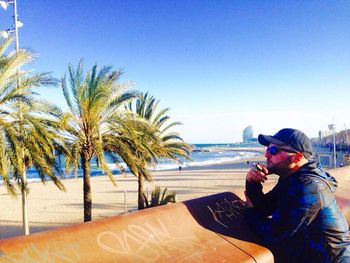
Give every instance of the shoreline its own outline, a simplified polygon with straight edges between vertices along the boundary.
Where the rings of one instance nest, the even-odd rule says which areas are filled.
[[[211,151],[213,152],[224,151],[240,151],[251,152],[255,152],[264,153],[266,149],[266,147],[204,147],[200,149]]]
[[[265,160],[264,156],[252,156],[240,158],[233,160],[224,161],[216,163],[212,163],[203,165],[195,165],[181,166],[183,170],[196,170],[211,169],[213,166],[216,169],[221,169],[240,168],[244,167],[247,168],[251,167],[251,161],[252,162],[264,162]],[[60,176],[59,179],[63,182],[67,180],[74,179],[78,179],[83,178],[82,172],[76,176],[78,177],[70,176]],[[157,169],[150,169],[151,173],[155,172],[172,171],[178,171],[178,166],[181,165],[177,165],[173,168]],[[90,174],[91,178],[105,176],[101,170],[92,170]],[[41,179],[36,177],[35,178],[27,177],[27,183],[34,183],[41,182]],[[123,176],[118,169],[112,169],[112,173],[117,179]],[[46,182],[52,182],[49,178]],[[2,182],[0,179],[0,186],[2,186]],[[245,165],[249,160],[250,164]],[[126,173],[130,173],[127,170]]]

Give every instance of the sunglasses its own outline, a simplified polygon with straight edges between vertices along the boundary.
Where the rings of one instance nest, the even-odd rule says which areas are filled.
[[[269,146],[267,149],[267,153],[268,151],[271,155],[275,155],[279,152],[282,151],[290,153],[295,153],[299,152],[299,151],[291,149],[287,149],[282,147],[273,146]]]

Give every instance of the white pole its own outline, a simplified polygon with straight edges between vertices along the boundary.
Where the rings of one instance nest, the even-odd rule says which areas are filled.
[[[23,173],[21,177],[22,183],[21,181],[22,187],[21,185],[22,203],[22,213],[23,227],[24,233],[25,235],[29,235],[29,226],[28,213],[27,194],[26,190],[27,186],[25,165],[24,164]],[[16,52],[20,51],[19,50],[19,45],[18,24],[17,4],[16,0],[15,0],[13,2],[14,18],[13,16],[14,22],[15,43]],[[20,161],[24,162],[24,149],[22,149],[22,160]],[[20,112],[20,120],[22,120],[22,112]],[[17,85],[21,84],[20,83],[20,79],[18,79]],[[18,67],[17,72],[18,73],[20,69]]]
[[[17,5],[16,0],[13,1],[14,15],[14,23],[15,37],[15,41],[16,51],[17,53],[19,49],[19,45],[18,28],[18,22]]]
[[[345,123],[344,122],[344,126],[346,133],[346,142],[347,150],[347,154],[349,154],[349,137],[347,128]]]
[[[336,149],[335,134],[335,129],[333,129],[333,147],[334,161],[334,168],[336,168]]]
[[[330,132],[331,130],[333,134],[332,133],[333,137],[333,160],[334,168],[336,168],[336,148],[335,133],[335,124],[329,124],[328,127]]]

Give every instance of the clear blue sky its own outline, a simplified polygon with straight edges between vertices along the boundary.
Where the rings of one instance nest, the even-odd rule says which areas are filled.
[[[20,30],[20,46],[29,48],[39,56],[33,67],[34,71],[50,71],[56,77],[60,77],[66,70],[68,63],[77,64],[80,58],[85,58],[86,69],[94,63],[101,65],[112,65],[117,69],[124,69],[123,81],[134,80],[136,90],[149,92],[161,100],[163,107],[170,107],[172,119],[181,121],[185,124],[179,129],[184,139],[191,143],[228,142],[241,141],[242,131],[247,125],[253,125],[255,136],[259,133],[274,133],[282,127],[295,127],[304,131],[311,137],[317,136],[318,130],[326,130],[328,124],[334,122],[340,131],[345,125],[350,129],[350,71],[350,18],[350,1],[223,1],[161,0],[157,1],[77,0],[37,0],[33,1],[17,0],[20,20],[25,24]],[[61,90],[41,92],[44,97],[65,107]],[[11,25],[10,21],[12,9],[0,10],[0,28],[5,29]]]

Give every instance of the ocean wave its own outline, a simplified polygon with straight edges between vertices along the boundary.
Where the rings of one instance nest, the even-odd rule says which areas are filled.
[[[191,167],[197,167],[213,165],[226,163],[252,157],[259,156],[262,154],[251,152],[235,152],[236,156],[229,156],[217,157],[215,156],[218,152],[211,157],[215,157],[213,158],[202,160],[196,160],[188,162],[184,162],[180,163],[174,161],[170,161],[156,165],[156,167],[150,169],[155,171],[164,170],[169,170],[178,169],[180,165],[182,168]]]

